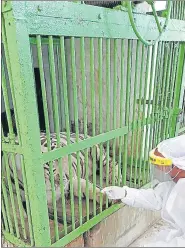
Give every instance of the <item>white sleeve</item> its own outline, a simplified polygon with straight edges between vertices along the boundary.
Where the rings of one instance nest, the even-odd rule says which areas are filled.
[[[172,187],[173,182],[165,182],[157,185],[154,189],[150,188],[151,189],[140,189],[130,188],[126,186],[124,188],[126,191],[126,197],[124,197],[121,201],[126,204],[133,207],[143,208],[153,210],[161,210],[163,201],[164,195],[168,194],[169,190],[171,190],[171,185]]]

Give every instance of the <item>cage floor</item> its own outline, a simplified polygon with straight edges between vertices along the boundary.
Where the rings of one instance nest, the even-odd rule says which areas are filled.
[[[158,233],[163,230],[167,230],[169,228],[169,224],[165,222],[161,219],[158,221],[148,229],[145,233],[132,243],[129,247],[145,247],[151,243],[151,242],[155,242],[157,239]]]

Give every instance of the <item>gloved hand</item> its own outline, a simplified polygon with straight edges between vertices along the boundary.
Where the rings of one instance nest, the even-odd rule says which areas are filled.
[[[109,187],[104,188],[101,192],[104,194],[106,194],[109,199],[114,200],[123,199],[126,195],[126,191],[124,187],[111,186]]]

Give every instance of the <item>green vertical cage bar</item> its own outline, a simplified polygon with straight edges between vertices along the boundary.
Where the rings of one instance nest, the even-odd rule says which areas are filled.
[[[64,107],[66,124],[67,142],[68,146],[70,143],[70,129],[69,118],[68,95],[66,71],[65,53],[64,38],[65,37],[61,37],[60,39],[61,55],[62,69],[63,69],[65,73],[63,75],[63,82],[64,100]],[[73,178],[72,169],[72,162],[71,155],[68,155],[69,170],[70,188],[70,192],[71,210],[71,214],[72,230],[76,229],[75,228],[74,215],[74,196],[73,183],[72,176]]]
[[[149,137],[147,136],[149,135],[148,128],[148,121],[150,116],[149,113],[150,106],[151,92],[152,82],[151,78],[152,74],[151,70],[152,70],[155,64],[153,60],[152,60],[154,57],[152,51],[153,53],[153,48],[154,47],[150,46],[148,52],[148,62],[147,60],[148,67],[146,73],[147,86],[146,89],[146,95],[144,100],[144,104],[143,107],[145,104],[144,111],[144,115],[146,115],[146,117],[144,116],[146,123],[144,127],[145,133],[144,139],[145,139],[143,148],[144,156],[144,160],[143,158],[144,163],[143,167],[142,184],[146,184],[147,183],[146,178],[146,172],[148,175],[148,166],[146,169],[146,165],[148,158],[149,150],[148,141]],[[148,104],[147,102],[148,100]],[[147,106],[147,110],[146,108]],[[147,116],[146,114],[147,112]]]
[[[144,151],[145,147],[144,136],[145,138],[147,137],[143,135],[143,133],[146,127],[144,123],[145,117],[146,106],[147,94],[148,86],[149,88],[148,82],[150,70],[151,56],[151,48],[153,47],[147,47],[147,52],[146,50],[147,55],[146,64],[146,68],[144,84],[143,95],[143,99],[142,118],[141,123],[142,127],[141,142],[141,147],[142,151],[141,153],[139,165],[140,167],[139,175],[140,177],[141,175],[140,180],[142,176],[142,184],[142,186],[145,178],[145,162],[144,160],[142,161],[142,155],[144,155]],[[144,164],[142,164],[143,162]],[[141,174],[142,171],[142,175]],[[143,157],[144,158],[144,156]]]
[[[178,14],[177,1],[175,1],[175,9],[174,18],[177,19],[178,19]]]
[[[144,46],[140,43],[142,42],[138,41],[139,45],[142,49],[140,49],[141,53],[141,65],[140,72],[139,85],[138,100],[139,98],[138,107],[138,117],[137,124],[136,141],[136,154],[135,163],[135,167],[138,168],[138,164],[139,160],[138,162],[139,152],[139,139],[140,141],[139,135],[139,131],[141,128],[140,114],[141,112],[141,103],[142,87],[142,80],[144,65]],[[138,177],[138,185],[139,183],[140,177],[139,179]],[[139,171],[137,168],[138,172],[139,174]]]
[[[14,179],[15,184],[16,196],[18,203],[18,208],[20,216],[21,227],[23,232],[23,235],[25,239],[27,238],[25,229],[25,225],[24,214],[23,215],[24,210],[20,194],[20,191],[18,177],[16,167],[15,155],[13,154],[9,154],[9,160],[13,161],[12,162],[13,177]]]
[[[152,113],[154,105],[154,101],[155,87],[156,84],[155,83],[156,78],[157,62],[158,60],[157,55],[159,44],[160,43],[156,43],[153,48],[152,55],[151,69],[150,86],[149,96],[148,105],[149,105],[147,113],[147,118],[151,118],[151,122],[149,126],[149,131],[147,125],[147,133],[146,138],[147,136],[149,140],[148,143],[148,151],[145,151],[145,156],[144,161],[146,161],[147,165],[147,172],[146,182],[150,181],[149,180],[150,171],[149,164],[149,158],[148,160],[149,152],[151,151],[153,143],[153,133],[154,135]],[[153,95],[151,89],[151,88],[153,88]]]
[[[3,178],[5,177],[1,178],[1,184],[2,194],[4,198],[4,202],[7,216],[7,220],[9,228],[9,231],[12,235],[13,233],[13,226],[11,217],[10,212],[10,206],[8,197],[7,192],[7,190],[5,184],[5,178]],[[3,167],[2,170],[4,169]]]
[[[103,131],[103,104],[102,106],[103,91],[102,86],[103,88],[102,81],[102,53],[103,53],[102,49],[102,45],[103,41],[102,38],[99,38],[98,41],[98,65],[99,73],[98,77],[99,87],[99,133],[101,134]],[[100,159],[99,163],[100,169],[100,186],[102,189],[103,185],[103,145],[101,142],[100,147]],[[100,198],[100,212],[102,212],[103,199],[102,196],[103,196],[101,193]]]
[[[181,1],[180,4],[180,8],[179,19],[182,20],[182,15],[183,5],[183,1]]]
[[[184,42],[180,44],[179,53],[177,68],[177,72],[175,86],[174,95],[173,108],[175,109],[179,107],[179,98],[181,90],[182,82],[183,68],[185,57],[185,42]],[[177,116],[175,113],[172,118],[172,121],[170,135],[172,137],[178,133],[178,130],[176,130],[176,126]]]
[[[8,129],[9,127],[9,133],[10,143],[15,143],[15,135],[13,129],[12,119],[10,110],[10,106],[8,96],[8,94],[6,82],[4,69],[4,65],[3,67],[2,65],[2,71],[1,69],[2,75],[2,90],[3,96],[5,107],[5,109],[7,117]],[[3,65],[3,63],[1,64]]]
[[[177,15],[176,18],[179,19],[180,15],[179,16],[180,12],[180,1],[177,1],[177,13],[176,11]]]
[[[172,4],[171,15],[171,19],[173,19],[174,13],[174,1]]]
[[[86,85],[85,68],[85,41],[83,36],[80,40],[80,61],[82,80],[82,95],[83,111],[84,129],[84,137],[87,138],[87,98]],[[88,179],[89,181],[88,173],[89,175],[88,158],[88,149],[85,149],[84,154],[85,152],[85,165],[86,175],[85,174],[86,181],[86,214],[87,222],[89,219],[89,186]]]
[[[139,147],[139,128],[138,121],[140,120],[137,120],[136,123],[137,127],[136,132],[136,138],[135,145],[136,149],[135,160],[135,169],[134,173],[135,173],[134,182],[135,188],[136,186],[136,182],[137,184],[136,178],[137,180],[136,175],[137,172],[138,174],[138,163]],[[141,42],[139,41],[137,41],[138,52],[141,52],[142,51],[142,53],[141,57],[142,61],[140,71],[141,75],[140,74],[140,78],[141,76],[143,72],[143,65],[144,61],[143,60],[144,54],[142,49],[141,51]],[[137,83],[139,86],[139,90],[138,95],[139,93],[139,99],[141,98],[141,92],[142,86],[141,81],[139,77],[139,75],[138,74],[138,78],[136,82],[136,77],[135,78],[135,83]],[[138,113],[137,113],[138,115],[138,119],[140,115],[141,101],[139,100]],[[137,54],[137,50],[136,53],[136,61],[138,56]],[[137,72],[137,70],[136,71],[135,73],[139,73],[139,68]],[[137,67],[135,68],[137,69]],[[136,108],[136,106],[134,107]],[[136,111],[136,109],[134,110]]]
[[[62,77],[63,86],[64,104],[64,108],[66,124],[67,135],[68,143],[70,142],[69,139],[69,117],[68,101],[67,94],[67,84],[66,65],[66,59],[65,50],[64,37],[60,37],[60,51],[61,61]],[[64,233],[67,234],[68,232],[67,228],[66,211],[66,204],[64,190],[64,186],[62,182],[60,185],[61,186],[62,200],[62,208],[64,220]],[[60,174],[60,179],[64,178],[63,177],[63,174],[62,163],[59,164]],[[74,215],[74,204],[72,207],[72,205],[74,202],[72,199],[71,206],[71,211]],[[71,161],[71,157],[68,156],[69,162],[72,162]],[[72,189],[70,188],[71,192],[70,190],[70,194],[73,193],[73,188]],[[73,187],[73,185],[71,181],[70,183],[70,187],[72,186]],[[74,224],[72,221],[72,225],[74,226]],[[70,167],[71,165],[71,163],[70,163]]]
[[[1,136],[2,142],[6,142],[5,141],[4,131],[1,125]]]
[[[136,116],[136,97],[137,93],[138,77],[139,71],[138,67],[139,49],[139,43],[140,42],[136,41],[136,50],[135,67],[134,84],[134,90],[133,97],[134,97],[133,101],[132,118],[133,128],[131,142],[131,157],[130,168],[131,166],[130,174],[130,178],[132,178],[133,161],[134,159],[134,134],[135,128],[136,122],[135,124]],[[137,167],[135,164],[134,177],[134,184],[136,188],[136,179],[137,171]],[[137,145],[136,143],[136,149],[137,147],[138,143]]]
[[[1,206],[3,218],[3,221],[1,222],[4,222],[4,227],[5,231],[9,232],[8,220],[7,219],[5,207],[4,204],[4,200],[2,196],[1,202]]]
[[[165,61],[164,60],[165,46],[165,44],[166,43],[162,42],[162,52],[161,59],[160,68],[162,68],[159,72],[159,79],[158,84],[159,84],[158,88],[159,86],[158,94],[156,96],[156,107],[157,115],[158,121],[157,119],[156,126],[157,132],[155,142],[156,146],[159,143],[161,130],[160,128],[161,124],[161,114],[162,114],[160,109],[159,108],[160,103],[161,101],[161,97],[160,93],[162,92],[162,87],[164,86],[163,82],[164,68]],[[164,61],[164,64],[163,62]]]
[[[72,77],[73,95],[74,111],[75,127],[76,141],[78,144],[79,140],[79,134],[78,117],[78,106],[77,91],[76,76],[76,72],[75,55],[75,44],[74,37],[71,37],[71,61]],[[78,187],[79,203],[78,201],[79,207],[79,216],[80,224],[82,224],[82,207],[81,190],[81,184],[80,180],[81,176],[81,170],[80,159],[79,150],[77,153],[77,171],[78,183]]]
[[[185,20],[185,2],[183,2],[182,17],[182,20]]]
[[[49,45],[48,49],[49,57],[50,75],[51,81],[51,89],[53,108],[53,115],[54,127],[56,134],[57,143],[57,147],[60,147],[60,141],[59,128],[58,111],[57,96],[56,81],[54,56],[53,37],[51,36],[49,36]],[[58,221],[57,211],[56,198],[55,185],[53,167],[53,162],[49,161],[50,178],[52,194],[52,202],[54,214],[54,218],[55,236],[56,240],[59,240]]]
[[[114,64],[113,69],[114,67],[114,72],[113,89],[113,130],[117,129],[116,128],[116,124],[117,102],[117,89],[118,85],[117,80],[117,39],[114,39]],[[115,161],[116,145],[116,137],[115,139],[114,137],[112,146],[113,146],[112,150],[113,156],[112,167],[112,185],[115,185]]]
[[[164,57],[165,63],[164,61],[164,66],[162,82],[162,95],[160,101],[160,117],[161,115],[160,122],[160,130],[161,134],[160,137],[160,141],[165,139],[164,134],[165,115],[164,110],[163,110],[165,107],[165,101],[164,103],[165,99],[165,94],[167,94],[166,89],[167,91],[167,86],[166,82],[167,78],[167,74],[169,58],[169,52],[170,54],[169,48],[169,44],[167,43],[165,43],[166,48],[165,50]]]
[[[30,243],[32,247],[34,244],[33,230],[32,226],[31,215],[30,207],[29,198],[27,186],[27,183],[25,171],[25,166],[22,155],[21,158],[21,162],[22,174],[23,182],[25,193],[26,207],[26,211],[28,218],[29,233],[30,239]]]
[[[136,88],[138,81],[137,77],[138,75],[138,52],[139,54],[138,45],[138,41],[136,47],[136,52],[135,67],[134,84],[133,100],[133,107],[131,111],[132,111],[132,123],[131,140],[131,152],[130,169],[130,179],[132,183],[133,170],[133,166],[134,150],[134,139],[135,123],[136,106],[136,94],[137,86]],[[134,182],[136,182],[136,174],[134,169]],[[134,41],[132,41],[132,50],[134,46]],[[133,65],[133,55],[131,59]]]
[[[14,221],[15,230],[17,238],[20,238],[20,234],[19,230],[18,221],[16,213],[15,201],[14,196],[11,180],[9,164],[8,163],[8,156],[6,152],[2,152],[4,153],[3,156],[4,163],[6,170],[6,174],[8,187],[10,195],[10,200],[12,208],[12,212]]]
[[[146,54],[145,47],[146,46],[142,45],[142,61],[140,75],[140,81],[139,98],[138,115],[139,121],[138,119],[138,124],[140,128],[141,134],[140,138],[139,136],[140,141],[140,149],[142,149],[143,143],[143,123],[144,117],[141,117],[141,113],[142,115],[144,111],[143,112],[144,106],[145,100],[144,100],[146,93],[146,76],[144,76],[144,57]],[[138,173],[138,185],[140,188],[141,184],[141,180],[142,164],[142,150],[140,153],[140,157],[138,163],[139,168]],[[144,92],[144,96],[142,100],[142,97],[142,89]],[[143,75],[144,77],[144,88],[143,85]],[[141,108],[141,104],[144,104],[143,105],[143,108]],[[142,101],[143,99],[143,103],[142,103]],[[139,133],[137,134],[139,135]]]
[[[90,38],[90,75],[91,93],[91,107],[92,125],[92,136],[95,136],[95,92],[94,69],[94,39],[92,38]],[[94,217],[96,214],[96,151],[94,146],[92,147],[93,161],[93,211]]]
[[[47,146],[48,151],[52,150],[51,149],[50,134],[49,119],[48,112],[47,99],[45,83],[45,78],[43,64],[42,48],[41,37],[40,35],[37,35],[36,40],[37,52],[38,60],[38,64],[40,73],[41,87],[42,97],[43,103],[44,117],[46,130]]]
[[[10,67],[11,69],[10,57],[8,49],[7,40],[5,29],[5,25],[3,17],[2,19],[2,39],[4,47],[6,62],[7,70],[9,78],[9,80],[11,91],[12,99],[14,108],[15,120],[17,131],[17,136],[19,144],[21,145],[21,141],[20,130],[18,123],[18,118],[17,114],[16,101],[15,93],[13,85],[12,73]]]
[[[35,91],[34,80],[30,50],[30,44],[26,20],[18,20],[14,18],[12,8],[10,11],[2,13],[6,32],[6,39],[7,49],[11,55],[10,66],[11,68],[12,82],[14,82],[11,86],[15,94],[20,96],[16,98],[16,112],[19,122],[19,127],[21,131],[21,143],[24,148],[24,156],[26,168],[26,174],[30,204],[34,236],[35,246],[50,246],[51,242],[49,233],[49,222],[47,210],[47,198],[45,189],[44,172],[41,164],[40,137],[40,133],[37,112],[32,109],[37,109]]]
[[[127,75],[126,88],[126,92],[125,109],[125,126],[129,127],[129,113],[130,105],[129,107],[130,87],[130,70],[131,52],[131,42],[132,41],[128,40],[128,44],[127,61]],[[123,181],[123,185],[127,184],[126,183],[127,166],[128,148],[128,134],[125,134],[124,139],[124,157],[123,161],[124,165],[125,169],[124,167]]]
[[[152,128],[152,124],[149,124],[148,122],[152,115],[151,113],[152,109],[152,90],[154,95],[155,77],[156,67],[157,59],[157,55],[158,43],[156,43],[153,48],[152,51],[151,65],[150,80],[149,87],[148,104],[147,115],[146,134],[145,138],[144,163],[144,170],[146,169],[147,176],[145,173],[145,183],[147,183],[149,179],[149,158],[148,160],[149,153],[151,149],[152,139],[152,132],[153,134]]]
[[[167,139],[168,137],[168,132],[167,134],[168,126],[167,128],[168,120],[170,117],[170,113],[169,115],[170,110],[168,104],[168,99],[169,93],[172,89],[171,85],[170,84],[171,68],[172,59],[173,49],[173,45],[174,44],[170,45],[170,52],[167,69],[166,84],[166,92],[164,102],[164,108],[166,112],[165,115],[164,129],[163,134],[163,139]]]
[[[182,21],[185,16],[185,12],[183,16],[184,5],[184,1],[182,1],[181,4],[181,16],[180,17]]]
[[[164,134],[165,115],[164,113],[165,101],[165,94],[167,94],[166,89],[167,91],[167,83],[166,85],[167,78],[167,74],[169,58],[169,52],[170,54],[169,48],[169,44],[167,43],[164,45],[166,46],[165,53],[165,59],[163,75],[162,82],[163,82],[162,85],[162,94],[160,102],[160,110],[161,108],[160,113],[161,117],[160,122],[160,127],[161,133],[160,140],[164,140],[165,139]]]
[[[110,39],[107,39],[106,42],[106,128],[107,132],[110,131]],[[110,141],[107,141],[106,146],[106,186],[110,185],[109,184],[109,162],[110,156],[109,158]],[[108,208],[108,198],[106,198],[106,208]]]
[[[125,40],[121,39],[121,76],[121,80],[120,85],[121,83],[120,92],[120,129],[123,125],[123,115],[124,111],[123,110],[124,88],[124,41]],[[121,166],[123,165],[122,156],[123,158],[123,138],[121,135],[119,138],[119,171],[118,182],[118,186],[120,186],[120,182],[122,185],[122,181],[120,181]],[[124,174],[127,172],[122,172],[122,174]],[[123,169],[124,171],[124,168]]]
[[[174,52],[173,63],[172,70],[171,83],[172,87],[170,92],[169,103],[170,104],[169,107],[171,110],[173,107],[173,95],[175,88],[176,81],[177,69],[178,59],[179,53],[179,49],[180,45],[179,43],[175,43],[174,46]],[[169,119],[168,117],[168,124],[167,122],[168,130],[167,128],[168,136],[172,135],[169,133],[171,132],[170,128],[171,130],[171,126],[170,124],[172,120],[173,114],[171,114]]]
[[[183,4],[182,0],[180,3],[179,10],[179,18],[181,21],[182,15],[181,17],[182,13],[182,2]]]
[[[162,67],[163,53],[164,52],[163,49],[164,47],[162,42],[160,42],[158,46],[158,60],[155,73],[156,76],[155,85],[153,100],[152,117],[152,123],[154,131],[153,130],[152,145],[151,145],[152,147],[156,146],[158,131],[159,116],[158,105],[159,93],[160,79],[161,73],[160,68]]]

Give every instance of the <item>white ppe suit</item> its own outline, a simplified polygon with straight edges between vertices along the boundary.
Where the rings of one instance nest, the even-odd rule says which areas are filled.
[[[166,222],[170,223],[171,227],[170,229],[161,231],[158,236],[156,240],[152,243],[143,246],[154,247],[185,247],[185,178],[180,178],[177,183],[173,182],[172,180],[164,182],[159,183],[155,188],[144,189],[140,189],[130,188],[126,186],[122,187],[111,186],[106,188],[101,191],[104,193],[106,193],[109,199],[121,199],[122,202],[130,206],[135,207],[148,209],[153,210],[161,210],[161,216]],[[183,135],[172,139],[166,140],[158,145],[158,149],[160,153],[169,158],[173,161],[178,168],[185,170],[185,135]]]

